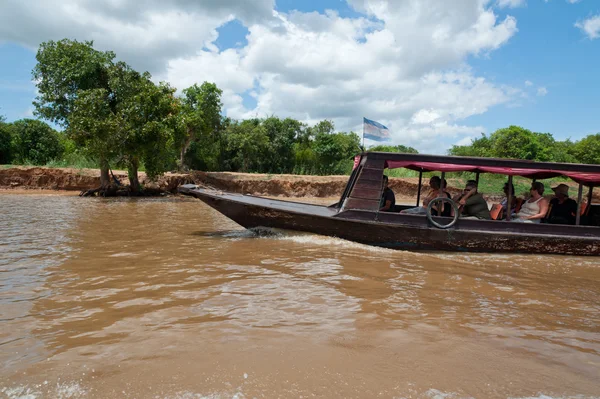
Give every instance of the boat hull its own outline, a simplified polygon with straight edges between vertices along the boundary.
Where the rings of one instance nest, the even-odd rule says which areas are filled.
[[[194,196],[245,228],[266,227],[300,231],[335,237],[370,245],[396,249],[504,253],[525,253],[600,256],[600,237],[588,234],[573,235],[573,226],[564,226],[564,232],[557,231],[549,233],[538,225],[518,225],[514,223],[474,221],[460,220],[455,227],[445,230],[436,228],[427,223],[426,217],[392,215],[373,212],[356,211],[338,212],[327,207],[230,194],[213,192],[183,186],[180,191],[185,194]],[[490,223],[496,224],[494,230],[489,229]]]

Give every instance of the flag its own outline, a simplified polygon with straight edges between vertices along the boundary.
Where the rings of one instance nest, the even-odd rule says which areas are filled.
[[[389,129],[385,126],[375,121],[370,120],[366,118],[362,118],[364,119],[363,126],[363,138],[367,138],[376,141],[386,141],[390,139],[390,133]]]

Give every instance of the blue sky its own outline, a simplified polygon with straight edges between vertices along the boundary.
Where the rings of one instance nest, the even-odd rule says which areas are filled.
[[[600,15],[600,0],[507,0],[487,1],[482,8],[478,0],[461,0],[448,7],[432,0],[400,0],[396,1],[366,0],[259,0],[253,5],[232,0],[228,9],[198,5],[174,10],[177,16],[141,33],[140,38],[126,37],[131,26],[146,26],[143,15],[132,15],[127,9],[99,8],[72,15],[56,6],[52,14],[36,13],[16,2],[0,7],[0,23],[13,24],[0,29],[0,111],[10,121],[31,116],[35,88],[31,80],[31,71],[35,64],[35,49],[40,41],[64,37],[95,40],[98,48],[116,50],[118,57],[141,69],[149,69],[158,80],[167,80],[180,89],[193,83],[211,79],[224,89],[225,113],[234,118],[272,115],[296,117],[310,124],[322,119],[333,119],[340,130],[359,130],[363,116],[386,123],[393,130],[395,143],[413,145],[422,150],[434,152],[441,141],[444,147],[514,124],[536,131],[553,133],[557,139],[578,139],[588,134],[600,132],[600,75],[597,71],[600,60],[600,30],[594,19]],[[126,35],[110,38],[84,20],[101,15],[112,30]],[[444,80],[427,85],[431,76],[460,73],[461,78],[451,85]],[[449,27],[443,40],[451,50],[447,53],[432,37],[440,26]],[[494,23],[475,32],[470,28],[492,14],[495,18]],[[155,35],[166,24],[171,34],[181,28],[180,35]],[[383,43],[393,36],[388,57]],[[156,9],[157,15],[170,15],[163,9]],[[418,8],[428,2],[433,10]],[[415,26],[403,28],[404,19]],[[452,13],[463,7],[464,13]],[[421,12],[413,18],[409,12]],[[137,43],[149,41],[147,47]]]
[[[600,2],[583,0],[575,5],[559,0],[553,0],[547,3],[541,0],[530,3],[525,7],[503,11],[517,17],[519,31],[507,45],[494,52],[489,58],[472,58],[469,62],[478,73],[496,81],[516,86],[522,85],[526,81],[532,82],[534,87],[543,86],[549,91],[546,96],[537,96],[535,91],[517,107],[499,106],[484,114],[470,118],[470,122],[483,125],[490,131],[509,124],[521,125],[535,131],[550,132],[560,139],[570,138],[575,139],[586,135],[600,132],[600,75],[596,70],[600,62],[600,40],[591,40],[574,26],[574,22],[600,12]]]

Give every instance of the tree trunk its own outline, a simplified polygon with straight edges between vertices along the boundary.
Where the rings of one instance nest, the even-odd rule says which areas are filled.
[[[188,131],[188,135],[181,149],[180,156],[179,165],[180,171],[185,171],[185,155],[191,144],[193,140],[194,136],[194,135],[193,131]]]
[[[137,157],[135,157],[129,162],[128,169],[128,175],[130,183],[130,192],[137,194],[140,192],[140,184],[138,176],[139,161]]]
[[[102,189],[107,189],[110,185],[111,181],[110,180],[109,170],[109,166],[108,162],[106,158],[101,158],[100,161],[100,169],[101,173],[100,180],[100,184]]]

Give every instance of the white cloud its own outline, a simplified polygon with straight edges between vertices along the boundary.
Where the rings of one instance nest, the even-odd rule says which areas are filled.
[[[529,87],[533,85],[533,83],[531,81],[527,80],[526,80],[524,84],[525,84],[525,86]]]
[[[0,4],[0,41],[16,42],[34,49],[43,41],[73,38],[80,40],[94,40],[96,47],[103,50],[112,50],[136,68],[153,72],[161,70],[169,59],[192,55],[215,40],[217,36],[216,29],[236,17],[246,23],[256,23],[271,19],[274,0],[258,0],[250,2],[235,0],[205,1],[181,0],[168,1],[152,0],[144,1],[143,6],[136,0],[95,1],[91,0],[67,0],[63,1],[33,0],[25,2],[18,0],[3,0]]]
[[[568,3],[573,4],[580,2],[580,0],[567,0]]]
[[[526,0],[497,0],[497,5],[502,8],[509,7],[509,8],[513,8],[520,7],[526,5]]]
[[[545,96],[549,93],[548,92],[547,88],[543,87],[539,87],[537,90],[537,95],[540,96]]]
[[[179,0],[174,2],[150,1],[139,13],[133,0],[112,1],[107,3],[69,0],[50,6],[43,0],[25,6],[15,0],[5,0],[0,7],[0,40],[13,41],[34,47],[42,40],[63,38],[94,39],[100,48],[115,50],[120,58],[140,69],[149,69],[157,80],[167,80],[180,89],[205,81],[214,81],[222,90],[227,115],[234,118],[274,115],[297,118],[311,124],[323,119],[333,119],[338,129],[360,131],[363,116],[382,122],[392,129],[394,142],[414,146],[423,151],[442,152],[451,144],[480,134],[484,129],[480,126],[470,126],[464,120],[499,104],[510,104],[522,94],[520,90],[496,84],[474,74],[467,64],[468,57],[486,55],[506,44],[517,31],[516,20],[509,16],[499,21],[489,0],[457,0],[450,2],[434,0],[347,0],[356,10],[365,13],[363,17],[345,18],[330,10],[324,14],[296,12],[282,13],[274,10],[273,0],[204,2]],[[248,28],[247,45],[219,52],[214,44],[218,28],[234,18],[239,20]],[[256,108],[245,108],[243,98],[246,94],[256,100]]]
[[[590,18],[576,23],[575,26],[582,30],[590,39],[595,39],[600,38],[600,15],[595,16]]]

